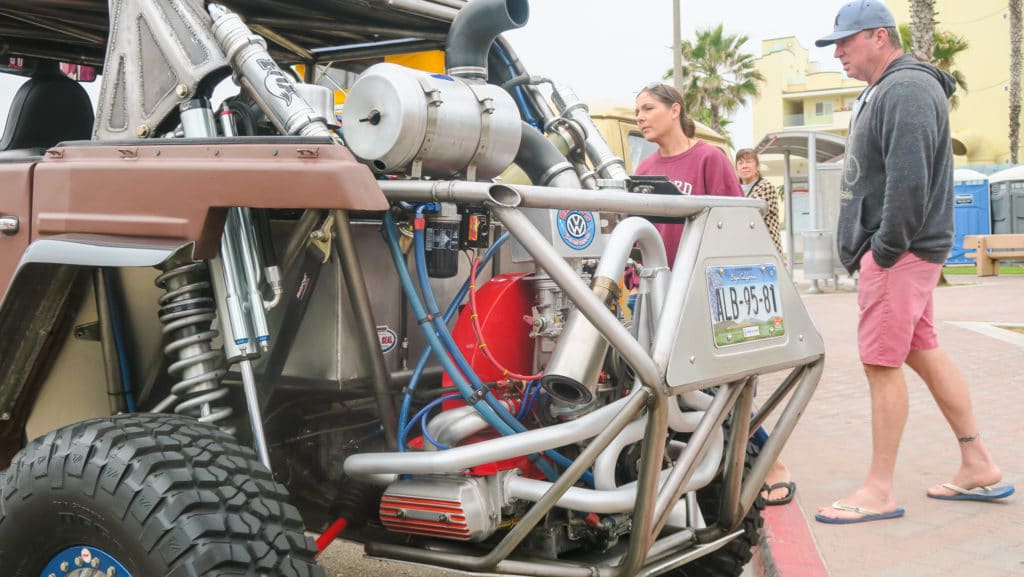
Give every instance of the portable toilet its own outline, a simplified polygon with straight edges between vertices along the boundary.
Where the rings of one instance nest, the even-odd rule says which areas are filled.
[[[989,182],[987,175],[968,169],[955,169],[954,175],[954,244],[946,264],[973,264],[975,259],[965,257],[966,252],[963,241],[965,235],[991,234],[991,220]]]
[[[992,224],[992,234],[1024,234],[1024,166],[1016,166],[993,174],[989,178],[991,190]]]

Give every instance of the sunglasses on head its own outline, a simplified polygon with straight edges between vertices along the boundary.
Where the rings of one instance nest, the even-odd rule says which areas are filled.
[[[660,81],[655,81],[649,83],[642,88],[641,91],[647,91],[660,93],[661,95],[675,100],[676,98],[674,92],[676,92],[674,88],[670,85]]]

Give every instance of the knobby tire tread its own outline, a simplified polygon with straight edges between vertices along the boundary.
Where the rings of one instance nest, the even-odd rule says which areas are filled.
[[[29,443],[16,457],[0,481],[0,566],[10,567],[20,553],[4,546],[4,537],[17,529],[19,510],[37,494],[58,495],[92,504],[137,536],[136,542],[150,559],[155,556],[166,568],[168,577],[211,577],[253,575],[272,577],[324,577],[324,571],[315,564],[316,545],[305,533],[299,511],[289,503],[286,490],[256,458],[254,453],[221,431],[190,418],[173,415],[125,415],[86,421],[60,429]]]

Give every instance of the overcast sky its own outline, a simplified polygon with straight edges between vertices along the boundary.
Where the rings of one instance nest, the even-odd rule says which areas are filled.
[[[524,28],[506,33],[514,49],[530,73],[547,76],[568,84],[584,101],[632,107],[636,91],[645,84],[658,79],[672,66],[672,0],[533,0],[530,4],[530,20]],[[813,48],[813,40],[831,31],[835,13],[844,0],[772,0],[767,2],[751,0],[681,0],[683,38],[694,38],[696,30],[709,28],[724,22],[727,34],[746,34],[750,39],[743,50],[760,57],[760,43],[763,39],[795,35],[811,52],[811,58],[820,61],[825,68],[838,70],[830,50]],[[753,135],[750,111],[746,109],[735,114],[731,128],[736,147],[750,146],[763,135]],[[0,111],[4,111],[2,125],[14,90],[20,82],[0,74]],[[95,99],[99,87],[97,83],[87,87]]]
[[[565,81],[585,101],[632,106],[636,91],[649,82],[660,79],[665,71],[672,67],[672,0],[534,0],[530,5],[530,21],[524,28],[505,33],[529,72]],[[840,70],[829,49],[814,49],[813,40],[831,32],[836,11],[844,2],[839,0],[772,0],[767,2],[751,0],[681,0],[683,39],[693,39],[696,31],[724,23],[726,34],[746,34],[750,39],[743,50],[758,57],[762,39],[795,35],[811,53],[811,59],[820,61],[825,69]],[[749,146],[763,135],[752,135],[751,113],[747,110],[735,114],[731,127],[734,144],[738,147]]]

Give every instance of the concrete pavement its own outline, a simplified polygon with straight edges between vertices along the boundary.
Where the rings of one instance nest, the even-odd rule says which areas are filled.
[[[797,282],[808,308],[826,343],[826,370],[817,391],[782,455],[798,486],[795,500],[787,506],[769,508],[766,514],[766,562],[757,567],[759,574],[786,577],[865,577],[931,577],[936,576],[1021,577],[1024,573],[1024,419],[1024,335],[999,326],[1024,325],[1024,276],[977,277],[947,276],[952,285],[935,290],[935,316],[940,342],[967,378],[983,438],[1003,471],[1004,482],[1017,485],[1019,493],[1002,502],[950,502],[925,498],[926,487],[949,480],[959,462],[957,443],[923,382],[907,368],[910,411],[898,461],[895,483],[898,503],[908,511],[904,518],[853,525],[826,525],[813,520],[816,509],[852,492],[863,478],[871,454],[869,393],[856,348],[857,293],[849,280],[820,294],[806,294],[808,286],[797,272]],[[765,378],[759,396],[764,399],[781,378]]]

